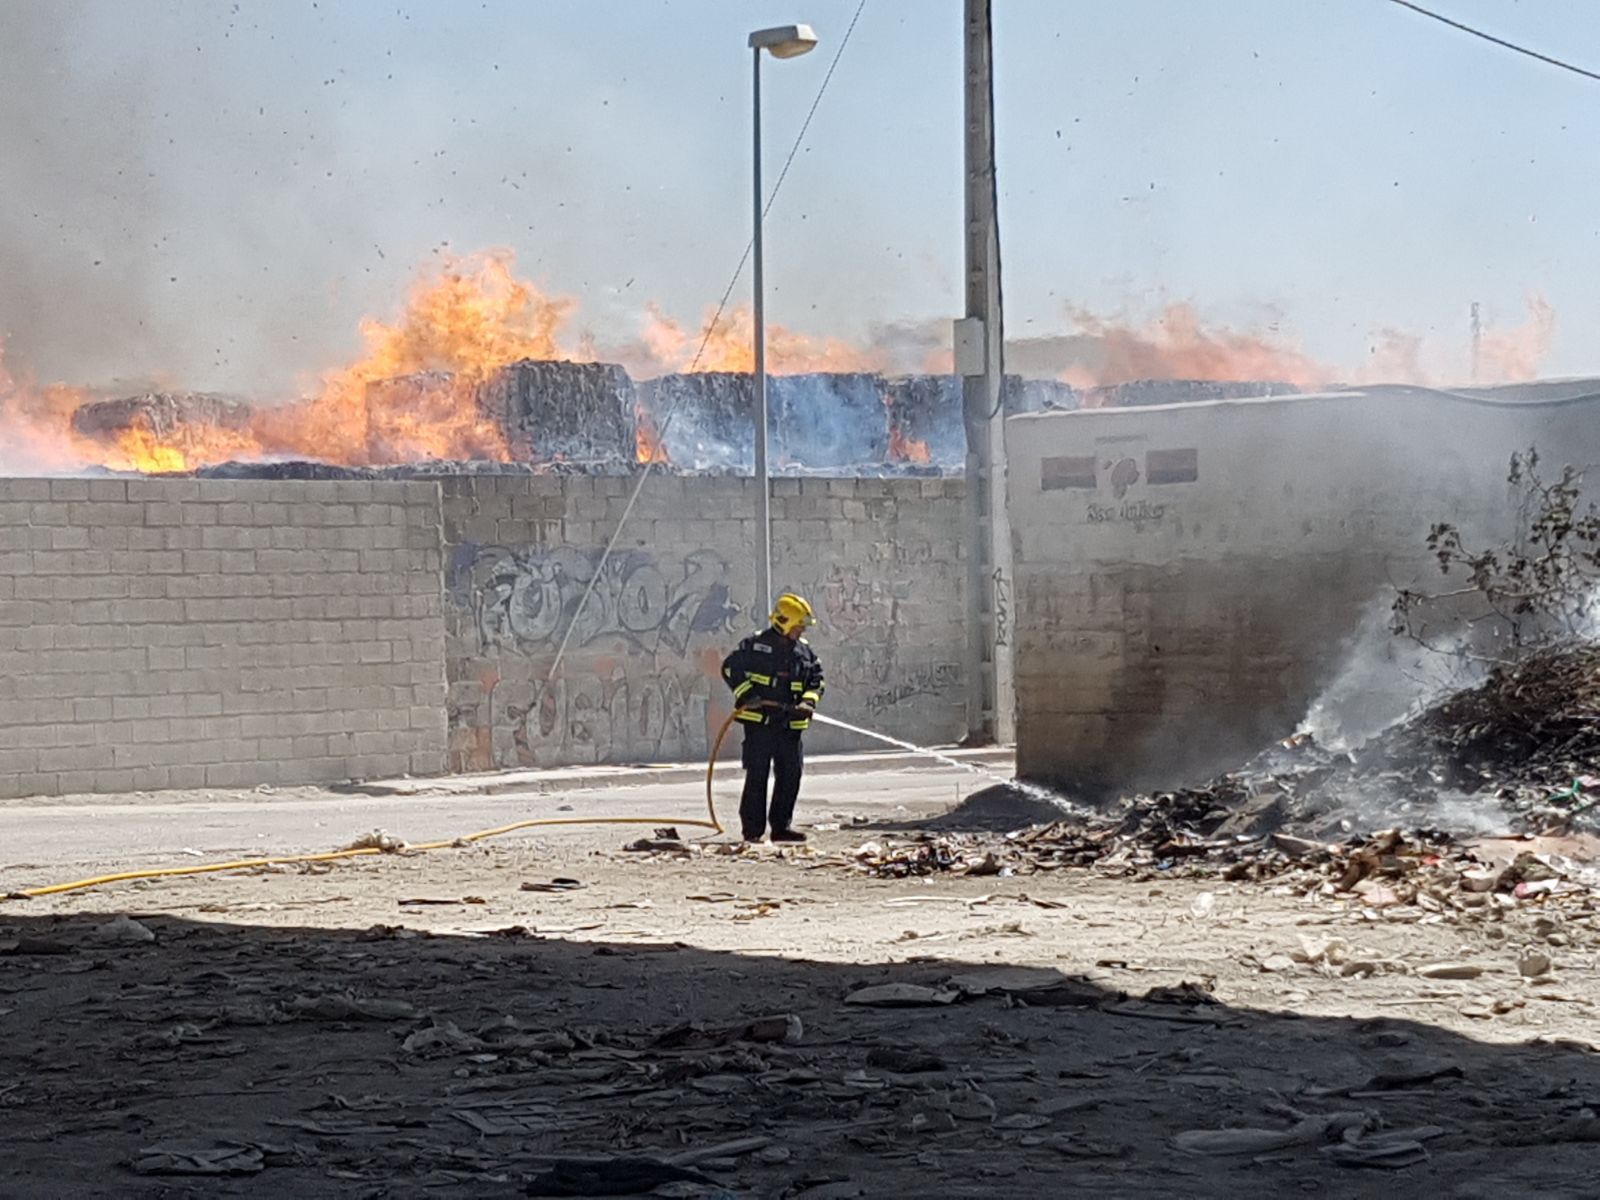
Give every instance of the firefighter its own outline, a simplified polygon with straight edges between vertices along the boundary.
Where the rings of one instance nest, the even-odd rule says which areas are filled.
[[[770,811],[771,840],[775,843],[798,843],[806,841],[805,835],[795,830],[792,823],[803,771],[802,737],[824,692],[822,664],[801,635],[815,620],[811,606],[800,596],[788,592],[775,601],[768,629],[744,639],[723,663],[722,674],[733,693],[737,719],[745,726],[742,761],[746,774],[740,810],[743,839],[747,842],[759,842],[769,823],[767,796],[769,773],[775,774]]]

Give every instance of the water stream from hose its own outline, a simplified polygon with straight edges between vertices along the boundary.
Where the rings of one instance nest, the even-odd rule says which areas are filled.
[[[1092,816],[1092,812],[1046,787],[1008,777],[977,764],[958,759],[936,750],[869,729],[851,724],[820,713],[814,713],[812,720],[936,760],[944,764],[988,779],[1015,790],[1033,799],[1049,803],[1061,809],[1063,813],[1079,817]]]

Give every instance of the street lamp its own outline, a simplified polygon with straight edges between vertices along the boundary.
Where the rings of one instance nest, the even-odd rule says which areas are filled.
[[[753,281],[755,440],[755,473],[759,495],[757,517],[759,575],[758,594],[767,612],[772,612],[772,592],[767,383],[765,363],[762,158],[760,89],[762,50],[767,50],[774,58],[787,59],[803,55],[813,49],[818,41],[810,25],[797,24],[760,30],[750,33],[747,44],[753,53],[753,196],[754,203],[753,248]]]

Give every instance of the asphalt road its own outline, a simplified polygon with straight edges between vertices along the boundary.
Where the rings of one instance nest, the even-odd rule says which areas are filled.
[[[636,817],[665,824],[705,816],[705,787],[699,782],[528,794],[374,797],[305,789],[271,793],[225,792],[0,803],[0,892],[62,877],[78,867],[104,870],[201,863],[209,859],[306,853],[340,848],[376,828],[412,843],[453,837],[525,819],[544,817]],[[799,809],[800,826],[859,814],[874,820],[942,811],[990,781],[955,769],[918,769],[817,775],[807,779]],[[537,829],[511,834],[507,838],[535,837],[610,846],[630,834],[612,826]],[[735,767],[718,783],[718,810],[724,824],[736,826],[739,774]],[[684,827],[685,837],[706,832]]]

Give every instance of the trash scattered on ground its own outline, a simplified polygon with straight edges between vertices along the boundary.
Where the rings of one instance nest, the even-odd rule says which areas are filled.
[[[141,1150],[128,1164],[135,1173],[147,1175],[195,1175],[216,1176],[257,1174],[265,1168],[264,1153],[255,1146],[224,1144],[217,1145],[158,1145]]]
[[[122,913],[110,921],[96,927],[92,932],[91,937],[94,942],[105,945],[136,945],[153,943],[156,939],[155,933],[146,926]]]
[[[693,849],[684,842],[678,830],[672,827],[654,829],[652,837],[638,839],[624,846],[624,851],[636,853],[665,853],[688,857],[693,853]]]
[[[391,1021],[416,1019],[422,1015],[417,1008],[409,1002],[401,1000],[356,997],[348,994],[326,994],[317,996],[302,996],[291,999],[285,1006],[285,1011],[292,1016],[308,1020],[343,1021]]]
[[[1414,1129],[1393,1131],[1354,1137],[1322,1148],[1321,1153],[1339,1165],[1353,1167],[1399,1169],[1427,1161],[1430,1156],[1423,1142],[1444,1135],[1447,1131],[1434,1125]]]
[[[1583,858],[1600,852],[1600,844],[1571,844],[1555,838],[1464,839],[1436,830],[1385,830],[1326,841],[1276,831],[1216,838],[1212,831],[1227,816],[1223,810],[1146,798],[1091,822],[1060,821],[1013,831],[1003,836],[920,831],[880,836],[846,851],[819,853],[815,866],[848,869],[879,880],[946,877],[1023,877],[1074,869],[1091,869],[1123,875],[1163,875],[1214,879],[1222,883],[1263,882],[1286,885],[1305,895],[1318,895],[1368,919],[1445,919],[1475,910],[1529,904],[1548,910],[1556,922],[1563,906],[1600,904],[1600,872],[1585,865]],[[1218,894],[1207,890],[1190,901],[1189,918],[1198,922],[1218,920]],[[1305,960],[1340,965],[1350,957],[1346,944]],[[952,897],[896,897],[893,904],[975,901]],[[1552,927],[1547,933],[1561,945],[1562,932]],[[1541,848],[1515,850],[1521,843]]]
[[[867,1066],[903,1075],[940,1072],[947,1069],[947,1063],[936,1054],[923,1049],[879,1046],[869,1050],[866,1059]]]
[[[404,852],[408,847],[407,842],[380,829],[362,835],[341,849],[348,851],[373,849],[388,854],[396,854]]]
[[[76,948],[63,942],[31,937],[21,937],[13,939],[0,940],[0,955],[13,956],[64,956],[74,954]]]
[[[1538,951],[1529,951],[1521,956],[1518,961],[1518,968],[1521,975],[1530,979],[1542,977],[1547,975],[1553,970],[1553,963],[1551,958],[1548,954]]]
[[[646,1194],[671,1183],[691,1183],[717,1187],[717,1181],[695,1170],[651,1158],[618,1158],[609,1160],[558,1160],[528,1183],[526,1194],[533,1197],[633,1196]]]
[[[864,987],[853,991],[844,998],[847,1005],[888,1008],[915,1007],[934,1007],[948,1005],[961,998],[958,991],[907,983],[890,983]]]
[[[402,899],[398,902],[399,906],[404,907],[473,905],[483,905],[489,903],[485,898],[476,896],[467,896],[458,898],[438,898],[422,897]]]
[[[715,1028],[693,1023],[675,1027],[658,1036],[653,1043],[654,1047],[662,1049],[709,1048],[741,1042],[799,1045],[804,1039],[804,1025],[800,1017],[793,1014],[784,1014],[755,1020],[741,1025]]]
[[[1189,1153],[1216,1156],[1257,1155],[1275,1152],[1294,1146],[1318,1144],[1348,1129],[1360,1129],[1369,1119],[1364,1112],[1340,1112],[1305,1117],[1288,1129],[1238,1128],[1215,1130],[1191,1130],[1177,1134],[1172,1140],[1176,1148]]]

